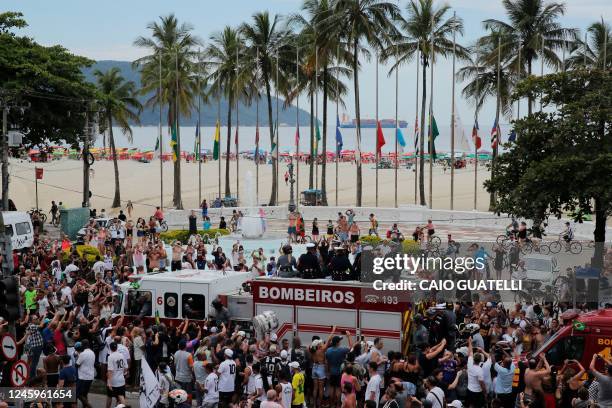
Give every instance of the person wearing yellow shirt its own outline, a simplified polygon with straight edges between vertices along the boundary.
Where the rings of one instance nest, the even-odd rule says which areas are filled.
[[[301,408],[305,401],[304,391],[305,381],[305,377],[303,372],[301,371],[299,363],[294,361],[294,362],[289,363],[292,375],[292,382],[293,394],[291,406],[293,408]]]
[[[26,310],[30,310],[31,313],[35,313],[38,307],[37,301],[36,296],[37,298],[37,292],[32,283],[28,283],[27,288],[28,289],[24,292],[25,304],[25,308]]]

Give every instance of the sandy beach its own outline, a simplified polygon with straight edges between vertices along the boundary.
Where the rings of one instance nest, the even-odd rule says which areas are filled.
[[[82,161],[64,159],[43,163],[33,163],[12,159],[10,163],[11,182],[10,195],[19,210],[26,210],[35,206],[35,167],[42,167],[44,171],[43,179],[38,182],[39,207],[48,211],[51,200],[61,201],[69,207],[80,206],[82,201],[82,188],[83,178]],[[150,215],[160,202],[160,167],[158,159],[146,164],[131,160],[118,161],[121,182],[121,197],[123,202],[133,201],[136,215]],[[255,163],[249,160],[240,160],[240,205],[268,204],[272,182],[272,165],[259,165],[259,192],[257,201]],[[101,160],[94,163],[92,176],[90,180],[93,196],[91,200],[92,207],[109,211],[114,192],[113,162],[109,160]],[[474,170],[473,166],[455,171],[455,190],[454,209],[459,210],[473,210]],[[355,204],[356,191],[355,187],[356,169],[352,163],[340,163],[338,174],[338,206],[351,206]],[[198,208],[198,164],[182,162],[182,195],[184,208]],[[433,179],[433,209],[450,209],[450,170],[443,171],[442,166],[434,166]],[[218,195],[218,161],[202,163],[202,197],[212,201]],[[379,207],[394,207],[394,169],[379,169]],[[414,171],[403,168],[398,170],[398,205],[414,204]],[[374,206],[376,202],[376,171],[373,163],[363,165],[363,206]],[[171,207],[173,187],[172,183],[173,165],[170,161],[163,164],[164,182],[164,207]],[[481,165],[478,170],[478,210],[487,210],[489,197],[481,185],[489,174],[485,166]],[[335,175],[335,163],[330,163],[327,170],[328,204],[335,205],[336,180]],[[280,181],[279,200],[282,205],[289,202],[289,187],[284,181],[287,164],[281,163],[279,174]],[[308,166],[302,163],[299,167],[299,190],[308,188]],[[231,161],[230,165],[231,191],[234,197],[236,192],[236,161]],[[225,191],[225,161],[222,161],[222,195]],[[426,167],[426,196],[428,196],[428,164]],[[321,179],[321,167],[319,167],[319,184]]]

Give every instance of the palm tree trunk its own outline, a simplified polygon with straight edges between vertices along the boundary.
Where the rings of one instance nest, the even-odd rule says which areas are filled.
[[[422,68],[422,99],[419,144],[419,185],[420,205],[426,206],[425,195],[425,182],[424,173],[425,165],[424,161],[425,135],[425,120],[427,88],[426,73],[427,58],[423,55]]]
[[[176,118],[177,152],[177,159],[174,163],[174,172],[173,181],[174,187],[173,200],[173,204],[176,209],[183,209],[181,193],[181,167],[180,165],[181,161],[180,152],[181,154],[180,135],[180,116],[176,107],[176,102],[174,105],[174,112],[176,112]]]
[[[532,114],[532,111],[534,100],[532,96],[529,96],[528,101],[528,116]],[[527,57],[528,76],[531,76],[532,72],[532,59],[531,57]]]
[[[231,197],[230,180],[230,165],[231,143],[231,127],[232,111],[233,99],[231,93],[228,99],[227,133],[226,155],[225,170],[225,197]]]
[[[356,38],[354,41],[353,68],[354,80],[355,107],[356,123],[356,140],[357,144],[356,161],[357,166],[356,175],[356,206],[360,207],[362,204],[362,177],[361,154],[361,137],[360,114],[359,89],[358,74],[358,42]]]
[[[327,201],[326,186],[326,161],[327,132],[327,122],[328,118],[327,111],[327,93],[328,69],[326,64],[323,68],[323,116],[322,155],[321,178],[322,205],[328,205]]]
[[[263,70],[263,79],[265,83],[266,87],[266,93],[268,109],[268,115],[269,129],[271,141],[271,148],[274,141],[274,126],[272,112],[272,107],[271,92],[270,81],[268,73],[266,70]],[[272,169],[272,184],[271,195],[268,206],[276,206],[276,192],[278,187],[277,170],[277,163],[271,149]]]
[[[121,206],[120,189],[118,162],[116,155],[116,150],[113,132],[112,127],[112,118],[110,113],[110,109],[107,109],[108,114],[109,136],[109,141],[111,150],[111,154],[113,158],[114,173],[115,183],[115,190],[113,202],[111,208],[117,208]]]
[[[309,168],[309,189],[313,189],[314,181],[314,132],[315,127],[314,118],[314,95],[311,91],[310,98],[310,145]]]

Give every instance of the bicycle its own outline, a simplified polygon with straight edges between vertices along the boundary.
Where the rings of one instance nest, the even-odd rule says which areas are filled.
[[[563,247],[565,247],[565,252],[569,252],[576,255],[582,253],[582,244],[578,241],[572,239],[568,242],[564,240],[560,234],[557,240],[549,243],[548,246],[550,250],[550,253],[556,254],[560,252]]]
[[[37,214],[39,218],[39,220],[43,223],[45,223],[47,219],[47,215],[39,209],[33,208],[26,213],[31,217],[35,214]]]
[[[534,241],[529,239],[520,244],[521,253],[524,255],[530,254],[533,252],[545,255],[549,254],[551,252],[549,246],[541,242]]]

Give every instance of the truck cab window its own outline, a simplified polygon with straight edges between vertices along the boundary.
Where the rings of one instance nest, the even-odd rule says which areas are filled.
[[[182,294],[182,314],[183,318],[202,320],[206,317],[205,311],[206,305],[204,296],[200,294]]]
[[[128,292],[128,296],[125,308],[125,314],[130,315],[134,315],[142,317],[152,316],[152,295],[150,291],[137,291],[131,290]]]
[[[562,366],[566,359],[574,359],[580,361],[584,352],[585,344],[585,338],[582,336],[570,336],[562,339],[546,352],[546,358],[551,365]]]
[[[25,222],[20,222],[22,223],[16,223],[15,226],[17,235],[25,235],[31,233],[30,224]]]
[[[178,318],[178,296],[176,293],[166,292],[164,295],[164,316],[167,318]]]

